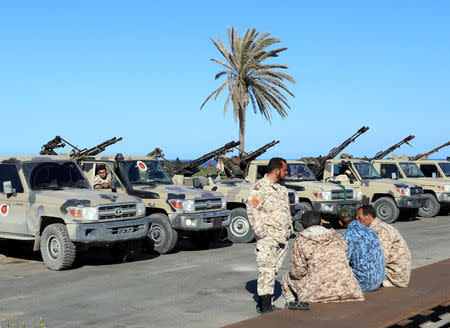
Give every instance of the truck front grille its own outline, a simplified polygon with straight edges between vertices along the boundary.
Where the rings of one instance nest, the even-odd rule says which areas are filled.
[[[345,195],[344,190],[333,190],[331,196],[332,200],[343,200],[345,199]],[[348,199],[352,199],[353,197],[353,190],[351,189],[346,189],[347,200]]]
[[[99,206],[98,213],[99,211],[99,220],[114,219],[132,217],[136,216],[136,204],[115,204],[113,205],[105,205]]]
[[[222,201],[220,197],[216,197],[218,198],[204,198],[196,199],[195,202],[195,210],[198,211],[210,210],[217,209],[221,209],[222,207]]]
[[[413,187],[411,188],[410,189],[410,194],[411,196],[415,195],[419,195],[423,194],[423,188],[421,187]]]

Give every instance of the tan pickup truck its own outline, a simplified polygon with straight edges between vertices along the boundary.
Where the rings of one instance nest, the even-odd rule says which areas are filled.
[[[92,189],[77,165],[73,160],[63,156],[0,156],[0,239],[34,240],[34,251],[40,250],[45,264],[50,270],[70,269],[76,257],[77,250],[93,245],[115,246],[144,238],[148,233],[151,219],[146,216],[144,203],[136,197]]]

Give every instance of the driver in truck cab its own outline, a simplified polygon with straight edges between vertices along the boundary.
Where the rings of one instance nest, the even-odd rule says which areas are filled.
[[[93,184],[95,189],[106,189],[111,188],[111,175],[108,174],[105,165],[99,165],[97,168],[97,173],[94,178]]]

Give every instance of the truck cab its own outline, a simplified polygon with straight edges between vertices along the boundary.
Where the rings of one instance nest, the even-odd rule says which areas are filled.
[[[344,186],[350,188],[354,188],[358,190],[358,196],[362,198],[362,204],[369,203],[373,205],[376,211],[378,218],[388,223],[394,223],[398,218],[401,210],[408,211],[411,216],[415,216],[425,200],[422,187],[418,184],[403,182],[396,180],[382,178],[370,162],[362,159],[334,159],[326,161],[324,170],[323,181],[335,181],[340,172],[349,170],[351,174],[348,180],[340,182]]]
[[[412,161],[417,165],[418,165],[424,176],[430,178],[441,178],[447,181],[450,181],[450,161],[444,160],[439,160],[425,159],[427,160],[422,160]]]
[[[356,190],[351,187],[345,187],[330,183],[318,181],[307,165],[304,161],[294,160],[287,160],[288,170],[288,174],[283,182],[286,187],[290,189],[295,190],[299,198],[299,203],[302,207],[304,211],[313,211],[321,213],[327,219],[336,219],[340,209],[345,206],[359,206],[361,202],[357,199],[358,195]],[[248,177],[251,182],[255,182],[266,174],[268,169],[269,160],[255,160],[250,163],[248,171]]]
[[[93,245],[111,246],[146,238],[152,220],[146,216],[145,207],[140,198],[112,193],[107,190],[93,190],[75,162],[64,156],[0,156],[0,238],[34,241],[34,251],[40,250],[45,264],[49,269],[56,270],[68,269],[72,266],[78,250]]]
[[[152,226],[148,235],[149,239],[155,251],[161,254],[166,254],[173,250],[178,239],[184,236],[190,238],[195,245],[201,248],[209,248],[221,237],[222,229],[230,224],[230,211],[226,209],[226,204],[224,196],[218,192],[202,190],[187,186],[175,185],[159,161],[145,156],[139,156],[118,154],[114,155],[99,155],[85,158],[79,163],[90,184],[93,186],[98,167],[104,167],[111,176],[111,188],[118,193],[134,195],[142,199],[146,207],[146,213],[152,220]]]
[[[450,204],[450,181],[440,178],[429,178],[424,175],[418,165],[410,160],[405,156],[399,157],[394,155],[392,159],[378,160],[373,160],[372,163],[376,170],[380,173],[381,177],[392,177],[403,183],[412,183],[422,186],[426,200],[423,206],[419,210],[419,215],[423,217],[433,217],[438,214],[442,205],[447,206]]]

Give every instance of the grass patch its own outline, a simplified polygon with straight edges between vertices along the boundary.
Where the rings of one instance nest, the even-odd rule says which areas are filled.
[[[32,326],[26,326],[25,322],[19,323],[17,318],[13,319],[15,320],[9,320],[11,319],[7,318],[4,323],[5,324],[0,323],[0,328],[24,328],[28,327],[39,328],[46,328],[45,323],[43,320],[44,319],[40,319],[36,322],[33,321],[33,322]]]

